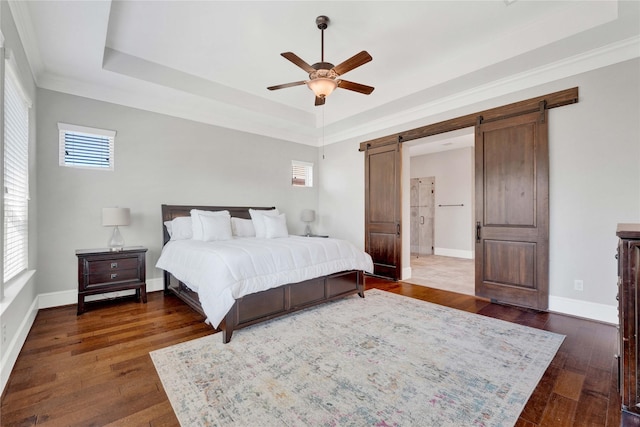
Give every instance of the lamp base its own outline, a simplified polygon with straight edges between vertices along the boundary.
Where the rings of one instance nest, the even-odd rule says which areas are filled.
[[[307,224],[304,231],[304,235],[307,236],[311,236],[313,234],[309,223],[307,223]]]
[[[114,226],[113,232],[110,239],[108,243],[108,247],[109,247],[111,251],[121,251],[124,247],[124,240],[119,230],[118,226]]]

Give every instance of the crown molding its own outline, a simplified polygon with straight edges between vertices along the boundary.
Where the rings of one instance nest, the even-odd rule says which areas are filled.
[[[240,113],[224,104],[212,100],[176,90],[155,92],[155,96],[150,96],[149,93],[129,91],[123,89],[105,86],[51,74],[44,74],[41,78],[41,88],[77,96],[171,116],[248,133],[314,146],[317,144],[316,130],[308,127],[294,125],[284,120],[244,111]]]
[[[286,109],[277,114],[266,104],[259,109],[247,109],[239,105],[229,105],[207,96],[185,90],[183,86],[171,87],[158,91],[158,85],[163,86],[162,82],[155,83],[155,90],[139,93],[54,75],[46,71],[36,43],[35,33],[29,16],[27,1],[8,0],[35,82],[38,87],[182,118],[245,132],[318,147],[324,145],[356,139],[361,140],[383,136],[427,123],[437,115],[444,116],[449,112],[537,86],[610,65],[640,56],[640,35],[504,78],[403,109],[401,99],[394,101],[393,113],[389,114],[390,105],[385,104],[368,111],[346,129],[332,129],[332,124],[324,127],[319,120],[310,120],[306,113],[297,112],[291,116],[285,113]],[[120,76],[139,80],[139,76],[126,72]]]
[[[27,57],[27,61],[29,65],[33,78],[37,86],[39,86],[39,78],[45,71],[44,64],[38,46],[33,26],[28,9],[28,2],[16,0],[7,0],[9,6],[24,50]]]
[[[640,57],[640,35],[558,61],[554,63],[501,79],[411,108],[364,123],[345,131],[332,133],[325,136],[325,144],[331,144],[353,139],[373,138],[408,129],[398,129],[403,125],[423,121],[429,117],[478,103],[551,82]]]
[[[544,84],[635,58],[640,57],[640,35],[613,44],[564,59],[556,62],[431,101],[418,106],[383,115],[377,119],[367,120],[344,131],[331,132],[330,127],[326,128],[323,139],[321,126],[307,126],[257,112],[239,111],[207,98],[174,90],[174,96],[155,98],[105,86],[101,86],[63,77],[45,74],[41,77],[39,86],[47,89],[122,105],[245,132],[318,147],[354,139],[365,140],[409,129],[426,122],[433,116],[462,108]],[[180,102],[176,102],[176,96],[181,96]]]
[[[314,115],[299,109],[269,100],[263,97],[255,95],[156,63],[106,47],[104,51],[102,69],[143,81],[174,89],[203,98],[207,98],[231,107],[245,110],[249,113],[256,113],[270,117],[275,120],[281,117],[287,117],[287,121],[293,124],[308,127],[313,126],[314,120]]]

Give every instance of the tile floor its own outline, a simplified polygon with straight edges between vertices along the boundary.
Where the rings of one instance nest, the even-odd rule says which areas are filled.
[[[411,256],[411,260],[412,278],[403,281],[410,283],[431,287],[469,295],[475,295],[474,284],[475,277],[474,260],[434,255],[418,256]]]

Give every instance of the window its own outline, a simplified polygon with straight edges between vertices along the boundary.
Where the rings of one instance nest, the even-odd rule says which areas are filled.
[[[292,163],[292,186],[313,187],[313,163],[303,162],[294,160]]]
[[[3,176],[4,192],[3,196],[4,204],[3,220],[4,232],[3,247],[4,275],[3,280],[5,284],[28,267],[28,209],[29,187],[29,163],[28,159],[29,139],[29,111],[31,103],[21,85],[14,68],[11,63],[5,61],[4,96],[4,171]]]
[[[59,133],[59,164],[61,166],[96,169],[114,171],[114,141],[116,133],[115,131],[99,129],[63,123],[58,123]]]

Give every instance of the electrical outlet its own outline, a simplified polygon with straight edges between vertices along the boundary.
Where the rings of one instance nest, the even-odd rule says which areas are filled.
[[[574,281],[574,290],[581,291],[583,291],[583,280],[579,280],[577,279],[575,280]]]
[[[1,332],[2,338],[2,342],[3,344],[6,343],[7,335],[7,329],[6,324],[2,324]]]

